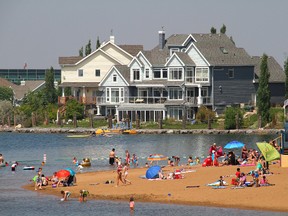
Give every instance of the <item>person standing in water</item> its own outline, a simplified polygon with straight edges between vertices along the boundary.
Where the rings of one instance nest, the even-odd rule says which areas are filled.
[[[110,165],[114,165],[115,161],[115,148],[113,148],[110,153],[109,156],[109,163]]]

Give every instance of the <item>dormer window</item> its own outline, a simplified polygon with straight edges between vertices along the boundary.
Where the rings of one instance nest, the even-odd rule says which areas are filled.
[[[174,52],[179,52],[180,51],[179,48],[171,48],[170,51],[170,56],[173,55]]]
[[[221,50],[223,54],[228,54],[228,52],[224,47],[220,47],[220,51]]]

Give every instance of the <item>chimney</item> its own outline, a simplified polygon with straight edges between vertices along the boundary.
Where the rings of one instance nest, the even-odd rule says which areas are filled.
[[[163,27],[161,31],[158,31],[159,37],[159,49],[163,50],[162,49],[164,48],[165,44],[165,31],[163,29]]]
[[[110,38],[110,42],[113,43],[115,43],[115,38],[113,34],[113,30],[111,30]]]

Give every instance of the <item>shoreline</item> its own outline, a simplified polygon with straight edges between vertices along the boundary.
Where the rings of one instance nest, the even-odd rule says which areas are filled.
[[[217,134],[221,135],[222,134],[238,134],[255,135],[253,134],[260,135],[278,135],[281,133],[282,129],[239,129],[229,130],[207,129],[135,129],[137,132],[137,134],[214,134],[218,135]],[[41,128],[37,127],[33,128],[21,128],[7,127],[1,128],[0,126],[0,132],[24,133],[59,133],[82,134],[91,134],[91,133],[96,131],[98,129],[96,128]]]
[[[105,184],[105,181],[110,180],[116,181],[116,172],[111,170],[107,171],[101,171],[82,173],[76,174],[77,178],[76,186],[53,188],[49,185],[42,190],[40,190],[34,192],[53,195],[60,197],[60,191],[64,189],[72,192],[71,198],[75,199],[79,199],[79,190],[85,189],[89,191],[88,199],[118,201],[123,201],[128,202],[131,195],[134,197],[137,209],[137,202],[148,202],[168,204],[175,204],[213,207],[230,208],[252,210],[282,212],[288,212],[287,200],[288,196],[286,192],[288,188],[285,182],[288,176],[286,169],[279,167],[279,164],[273,164],[270,169],[274,174],[268,176],[269,181],[276,186],[262,187],[257,188],[255,187],[240,189],[231,189],[230,185],[225,189],[217,190],[205,185],[218,180],[220,175],[226,176],[224,180],[230,183],[232,178],[238,166],[208,167],[203,167],[199,165],[185,168],[182,166],[177,168],[184,168],[188,172],[184,174],[184,179],[164,180],[155,180],[151,181],[139,177],[145,174],[147,168],[133,168],[129,169],[128,179],[132,181],[132,185],[124,185],[120,183],[119,187],[115,187],[116,184]],[[24,190],[25,189],[34,191],[34,184],[23,185]],[[163,168],[164,173],[170,172],[176,169],[176,167],[167,167]],[[252,169],[256,169],[249,167],[241,167],[241,171],[247,173]],[[190,185],[197,185],[197,188],[185,188]],[[247,180],[252,180],[250,175]]]

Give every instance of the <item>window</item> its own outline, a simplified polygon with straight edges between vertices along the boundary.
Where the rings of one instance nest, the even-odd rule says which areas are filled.
[[[165,68],[154,68],[153,71],[153,78],[156,79],[166,79],[167,77],[167,69]]]
[[[187,67],[186,70],[186,83],[193,83],[195,82],[194,78],[195,80],[194,73],[193,67]]]
[[[170,118],[173,118],[177,120],[181,120],[183,116],[182,108],[180,107],[170,107],[168,111],[168,114]]]
[[[207,68],[196,68],[196,71],[195,76],[196,82],[209,82],[209,69]]]
[[[224,47],[220,47],[220,51],[221,50],[223,54],[228,54],[228,52]]]
[[[183,76],[182,75],[182,68],[170,68],[169,71],[169,80],[182,80]]]
[[[172,100],[182,100],[183,98],[182,89],[180,88],[170,88],[169,91],[169,99]]]
[[[115,84],[117,81],[117,74],[113,74],[112,79],[112,80]]]
[[[171,48],[170,51],[170,56],[175,52],[179,52],[179,48]]]
[[[78,71],[78,75],[79,77],[83,77],[83,69],[79,69]]]
[[[228,72],[228,77],[230,78],[234,78],[234,69],[229,69]]]
[[[122,87],[120,88],[106,88],[106,102],[116,103],[123,102],[124,100],[124,88]]]
[[[149,69],[145,69],[145,78],[149,78],[149,72],[150,70]]]
[[[133,69],[133,80],[140,80],[140,70],[138,69]]]
[[[100,69],[96,69],[95,71],[95,75],[96,77],[100,77]]]

